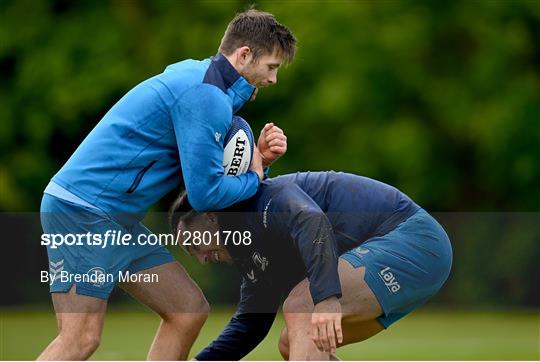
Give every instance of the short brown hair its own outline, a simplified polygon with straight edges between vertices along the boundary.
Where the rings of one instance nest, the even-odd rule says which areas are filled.
[[[230,55],[237,49],[243,46],[248,46],[253,53],[253,59],[255,60],[262,55],[271,54],[275,51],[282,57],[287,64],[291,63],[294,57],[296,49],[296,39],[290,30],[285,26],[279,23],[272,14],[252,8],[236,15],[229,24],[222,39],[219,49],[224,55]]]
[[[178,225],[180,221],[187,223],[191,221],[198,213],[194,210],[189,202],[186,191],[182,191],[178,198],[174,201],[169,210],[169,225],[172,233],[176,234],[178,230]]]

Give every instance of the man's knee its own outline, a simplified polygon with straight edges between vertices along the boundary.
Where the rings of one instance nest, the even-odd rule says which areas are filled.
[[[301,294],[297,295],[291,295],[284,301],[283,308],[283,312],[285,321],[289,329],[294,327],[299,324],[304,325],[305,323],[310,321],[311,314],[313,310],[313,304],[309,296]]]
[[[172,309],[174,310],[168,310],[165,312],[175,313],[173,314],[182,313],[191,314],[208,315],[210,310],[210,306],[204,295],[200,289],[196,288],[188,293],[186,293],[179,298],[175,300]]]
[[[199,292],[197,293],[193,293],[185,300],[181,302],[185,310],[186,308],[188,312],[192,312],[198,314],[204,314],[208,315],[210,310],[210,306],[203,293]]]
[[[161,316],[163,321],[167,323],[171,323],[181,329],[186,327],[202,325],[206,320],[208,318],[209,312],[198,311],[196,312],[187,313],[183,312],[174,312],[166,313]]]
[[[278,344],[278,348],[281,355],[284,360],[288,360],[289,358],[289,344],[288,337],[287,328],[284,328],[281,333],[280,338]]]
[[[91,331],[85,331],[82,336],[81,341],[81,350],[86,354],[90,355],[99,347],[101,340],[101,332]]]
[[[67,328],[65,327],[60,330],[59,339],[66,347],[72,348],[80,354],[80,359],[86,359],[99,347],[101,340],[101,327],[92,323],[84,324],[82,323],[75,328]]]
[[[201,293],[197,295],[192,295],[180,302],[180,304],[177,310],[171,310],[161,314],[162,319],[166,322],[171,323],[180,328],[185,328],[189,326],[198,326],[204,324],[204,323],[208,317],[210,310],[210,306],[203,294]]]

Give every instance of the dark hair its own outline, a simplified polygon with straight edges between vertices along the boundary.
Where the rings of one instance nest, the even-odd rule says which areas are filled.
[[[195,211],[189,202],[188,197],[186,191],[182,191],[177,199],[174,201],[169,210],[169,225],[171,230],[173,234],[177,234],[178,225],[180,221],[186,224],[193,220],[198,213]]]
[[[282,57],[287,64],[291,63],[294,57],[296,49],[296,39],[290,30],[285,26],[279,23],[272,14],[251,8],[241,13],[238,13],[233,20],[229,23],[221,42],[219,49],[224,55],[230,55],[237,49],[243,46],[248,46],[253,53],[253,61],[262,55],[271,54],[275,51]]]

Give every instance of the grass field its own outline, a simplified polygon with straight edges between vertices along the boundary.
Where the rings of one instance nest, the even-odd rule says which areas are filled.
[[[385,331],[367,341],[339,349],[337,354],[341,359],[368,360],[540,360],[540,319],[538,312],[508,313],[496,312],[486,313],[437,311],[425,311],[412,314]],[[112,310],[107,317],[101,346],[91,359],[98,360],[144,360],[158,322],[157,317],[146,311],[126,312]],[[55,335],[55,321],[52,312],[13,311],[3,310],[1,320],[0,359],[5,360],[35,359],[38,354]],[[192,351],[192,356],[216,336],[229,319],[232,311],[226,308],[213,311]],[[277,360],[281,359],[277,349],[277,342],[283,322],[282,318],[278,318],[266,340],[245,359],[252,360]]]

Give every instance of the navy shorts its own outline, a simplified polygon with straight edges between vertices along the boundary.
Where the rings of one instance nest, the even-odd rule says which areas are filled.
[[[79,241],[70,245],[63,244],[55,248],[51,245],[47,245],[47,250],[49,262],[50,292],[68,292],[75,284],[77,294],[100,298],[107,299],[118,281],[120,276],[137,272],[174,261],[173,257],[164,245],[142,245],[134,242],[129,245],[114,245],[98,246]],[[96,234],[105,235],[106,231],[127,234],[131,234],[132,241],[137,240],[138,236],[142,234],[150,235],[150,231],[143,225],[139,223],[130,228],[124,227],[114,221],[105,213],[100,210],[75,204],[44,193],[41,206],[41,221],[44,234]]]
[[[448,236],[440,224],[424,210],[420,209],[412,216],[397,226],[397,228],[385,235],[371,238],[359,246],[341,255],[346,260],[354,267],[365,267],[365,274],[364,279],[376,297],[383,310],[383,315],[378,318],[379,322],[386,328],[421,305],[438,292],[448,277],[452,262],[452,250]]]

